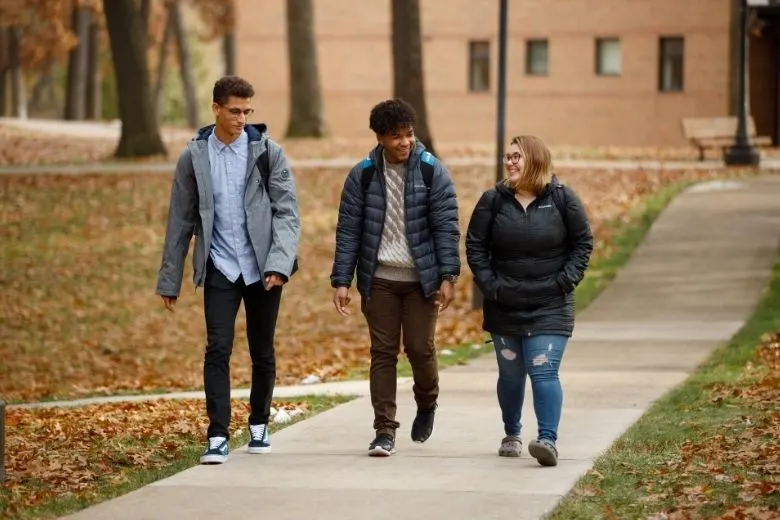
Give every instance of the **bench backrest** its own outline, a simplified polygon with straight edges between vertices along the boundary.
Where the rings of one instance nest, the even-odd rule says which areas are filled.
[[[735,136],[737,129],[738,119],[735,117],[714,117],[710,118],[687,118],[682,120],[682,124],[683,132],[686,138],[706,139],[730,138]],[[752,117],[748,117],[748,137],[756,137],[755,123]]]

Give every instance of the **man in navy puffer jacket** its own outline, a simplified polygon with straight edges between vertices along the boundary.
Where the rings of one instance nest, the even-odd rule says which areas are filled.
[[[378,146],[349,172],[342,192],[336,236],[336,249],[330,284],[335,288],[334,304],[339,314],[348,315],[349,291],[356,270],[362,310],[368,323],[371,340],[370,385],[376,435],[369,448],[369,456],[388,456],[395,452],[395,431],[400,426],[396,419],[396,366],[403,331],[404,350],[412,366],[417,414],[412,426],[411,437],[416,442],[424,442],[431,436],[438,394],[438,367],[434,341],[437,315],[450,304],[454,296],[454,287],[460,272],[458,209],[454,185],[447,169],[414,138],[416,115],[412,107],[402,99],[384,101],[374,107],[370,116],[370,127],[377,135]]]

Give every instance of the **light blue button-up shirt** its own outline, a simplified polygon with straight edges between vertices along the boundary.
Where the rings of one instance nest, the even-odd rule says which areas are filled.
[[[249,155],[248,136],[246,132],[229,145],[223,144],[213,131],[208,139],[208,147],[212,185],[214,197],[214,221],[213,234],[210,251],[210,256],[216,268],[232,282],[236,282],[241,274],[246,285],[258,282],[261,278],[257,261],[247,230],[244,197],[246,182],[247,163]]]

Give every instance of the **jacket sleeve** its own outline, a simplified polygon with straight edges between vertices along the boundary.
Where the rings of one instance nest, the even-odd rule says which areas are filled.
[[[490,258],[492,215],[492,207],[494,198],[500,195],[494,190],[489,190],[482,195],[472,213],[467,230],[466,243],[466,254],[468,264],[473,274],[475,283],[486,299],[497,300],[497,293],[498,283],[496,274],[491,265]]]
[[[290,164],[280,146],[269,139],[267,142],[271,172],[269,178],[269,194],[272,201],[272,240],[264,271],[265,276],[272,273],[281,275],[288,279],[291,275],[298,251],[301,229],[301,225],[295,183]]]
[[[459,217],[456,193],[453,181],[447,169],[437,160],[435,166],[434,175],[429,196],[429,223],[434,242],[434,246],[439,267],[439,275],[460,275],[460,253],[459,249],[460,239]]]
[[[181,289],[184,266],[190,243],[198,221],[198,192],[190,151],[186,150],[179,156],[172,183],[165,238],[164,242],[161,266],[158,275],[156,293],[161,296],[178,297]]]
[[[360,180],[361,168],[358,164],[348,175],[342,190],[336,232],[336,243],[334,259],[331,276],[331,287],[350,287],[352,282],[360,251],[363,228],[364,202],[364,195]]]
[[[563,217],[567,223],[567,238],[568,258],[557,278],[557,282],[564,293],[572,292],[582,280],[589,263],[593,248],[593,238],[586,212],[581,201],[574,191],[565,186],[566,213]]]

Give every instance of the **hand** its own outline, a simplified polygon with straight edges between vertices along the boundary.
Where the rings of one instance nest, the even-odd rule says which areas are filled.
[[[271,274],[266,276],[264,280],[265,284],[266,290],[270,290],[278,285],[280,287],[284,285],[285,281],[281,276],[275,274]]]
[[[350,315],[351,311],[347,307],[351,301],[351,298],[349,294],[349,287],[338,287],[335,292],[333,300],[334,305],[338,313],[344,316]]]
[[[451,281],[446,280],[442,281],[439,293],[439,312],[442,312],[447,309],[453,300],[455,295],[455,289],[454,285]]]
[[[165,307],[169,312],[174,312],[175,310],[175,306],[177,301],[177,297],[165,296],[161,296],[162,299]]]

